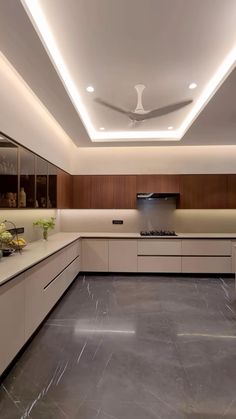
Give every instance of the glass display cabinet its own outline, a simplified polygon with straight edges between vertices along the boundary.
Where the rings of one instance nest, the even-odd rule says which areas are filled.
[[[12,142],[6,138],[0,134],[0,208],[18,208],[18,147]]]
[[[58,173],[64,172],[49,162],[23,147],[19,145],[0,132],[0,208],[57,208],[57,192]]]

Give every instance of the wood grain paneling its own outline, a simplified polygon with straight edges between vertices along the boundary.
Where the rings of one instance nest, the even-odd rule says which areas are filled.
[[[137,191],[138,193],[147,192],[160,192],[175,193],[179,193],[180,189],[179,184],[179,175],[137,175]]]
[[[91,176],[85,176],[75,175],[77,176],[73,176],[72,193],[72,204],[73,208],[77,208],[82,209],[91,208]]]
[[[236,174],[231,174],[227,175],[228,192],[227,195],[227,208],[232,209],[236,209]]]
[[[227,175],[216,174],[212,175],[204,174],[198,175],[192,174],[194,175],[181,175],[180,180],[180,198],[178,208],[187,209],[223,209],[227,208]]]
[[[57,208],[65,209],[72,208],[72,176],[62,170],[58,169],[57,178]]]
[[[103,209],[126,208],[136,208],[136,176],[116,175],[83,175],[81,176],[73,176],[73,208]]]
[[[122,209],[135,209],[136,207],[136,176],[134,175],[116,175],[118,176],[113,176],[112,182],[113,186],[113,208]]]

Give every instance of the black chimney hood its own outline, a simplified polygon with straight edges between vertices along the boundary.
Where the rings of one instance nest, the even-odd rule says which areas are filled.
[[[152,192],[148,193],[144,192],[146,193],[138,193],[137,195],[137,199],[148,200],[154,200],[161,199],[166,200],[170,199],[177,198],[179,197],[179,193],[168,193],[160,192],[162,193]]]

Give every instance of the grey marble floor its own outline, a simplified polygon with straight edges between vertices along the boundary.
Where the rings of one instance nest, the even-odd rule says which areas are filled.
[[[0,419],[22,419],[26,418],[55,419],[203,419],[236,419],[236,305],[233,280],[217,278],[184,278],[156,276],[90,276],[78,278],[44,324],[2,383],[0,390]]]

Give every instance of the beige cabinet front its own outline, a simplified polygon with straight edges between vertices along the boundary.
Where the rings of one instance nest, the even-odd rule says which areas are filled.
[[[24,273],[0,287],[0,375],[25,343],[24,317],[25,315],[24,311],[25,299],[25,292]]]
[[[137,272],[137,240],[133,239],[116,239],[112,240],[109,240],[109,272]]]
[[[138,255],[145,255],[152,256],[164,255],[168,256],[173,255],[181,255],[181,240],[177,239],[139,239],[138,242]]]
[[[176,273],[181,272],[181,257],[179,256],[139,256],[138,259],[138,272],[143,272],[164,273]]]
[[[203,257],[199,256],[192,256],[188,257],[182,256],[182,273],[218,273],[216,274],[225,273],[231,273],[231,257],[224,257],[226,256],[221,257],[207,256]]]
[[[232,251],[231,244],[231,240],[217,239],[186,239],[182,241],[182,255],[205,256],[231,256]]]
[[[82,239],[82,270],[85,271],[108,272],[108,239]]]

